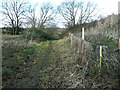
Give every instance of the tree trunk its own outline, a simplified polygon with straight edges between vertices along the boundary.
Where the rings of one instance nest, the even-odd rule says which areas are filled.
[[[12,26],[13,33],[12,31],[13,35],[15,35],[15,28],[13,20],[11,20]]]

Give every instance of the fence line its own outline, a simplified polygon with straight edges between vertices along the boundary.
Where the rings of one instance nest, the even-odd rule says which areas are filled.
[[[86,70],[83,70],[85,74],[87,72],[86,68],[87,66],[87,70],[88,68],[89,70],[92,65],[96,70],[97,71],[99,71],[103,66],[107,69],[108,72],[115,71],[114,69],[117,67],[118,63],[117,59],[115,54],[111,52],[110,54],[109,49],[107,46],[105,46],[96,45],[89,43],[91,42],[88,42],[81,38],[77,36],[72,33],[69,33],[69,38],[71,42],[71,49],[73,52],[73,59],[76,60],[79,65],[83,65],[85,69]],[[102,52],[100,52],[100,49],[102,49]],[[101,58],[101,53],[102,55],[102,61]],[[101,47],[103,48],[100,48]],[[103,64],[104,62],[104,65]]]

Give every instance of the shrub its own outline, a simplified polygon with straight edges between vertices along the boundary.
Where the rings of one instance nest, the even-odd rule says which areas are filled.
[[[12,29],[14,28],[8,27],[4,27],[3,29],[2,27],[2,32],[3,34],[7,34],[14,35],[14,30]],[[15,34],[18,35],[22,34],[22,33],[24,30],[24,28],[18,27],[17,31],[15,31],[16,33]]]
[[[30,40],[40,41],[51,40],[55,39],[55,37],[47,32],[46,32],[42,30],[40,30],[36,28],[33,29],[32,27],[31,29],[27,30],[23,33],[23,37],[29,41]]]
[[[85,40],[92,43],[96,45],[99,45],[108,46],[108,48],[111,48],[109,49],[114,50],[116,46],[116,42],[115,41],[112,37],[104,36],[101,34],[97,35],[93,35],[85,36]]]

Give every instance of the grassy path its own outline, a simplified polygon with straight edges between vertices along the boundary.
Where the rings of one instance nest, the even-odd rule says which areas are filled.
[[[48,47],[47,45],[46,49],[44,53],[42,53],[43,55],[37,55],[40,57],[41,56],[42,60],[38,59],[39,60],[37,64],[34,65],[32,62],[29,61],[28,64],[32,64],[31,63],[33,64],[31,67],[27,68],[24,69],[27,69],[22,71],[26,72],[25,71],[29,73],[23,73],[26,74],[26,77],[21,79],[17,81],[16,82],[16,86],[14,87],[38,87],[40,83],[40,82],[39,78],[43,76],[43,74],[42,74],[45,69],[49,66],[49,62],[51,59],[51,54],[53,47],[52,48],[52,44],[51,40],[48,44]],[[39,49],[37,49],[37,51],[39,54],[42,54],[40,53],[39,53]]]

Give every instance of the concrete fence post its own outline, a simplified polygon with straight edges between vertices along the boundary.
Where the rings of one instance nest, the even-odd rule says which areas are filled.
[[[102,65],[102,57],[103,59],[102,54],[102,46],[100,46],[100,60],[99,61],[100,71],[101,73]]]
[[[82,38],[84,41],[84,28],[82,28]]]

